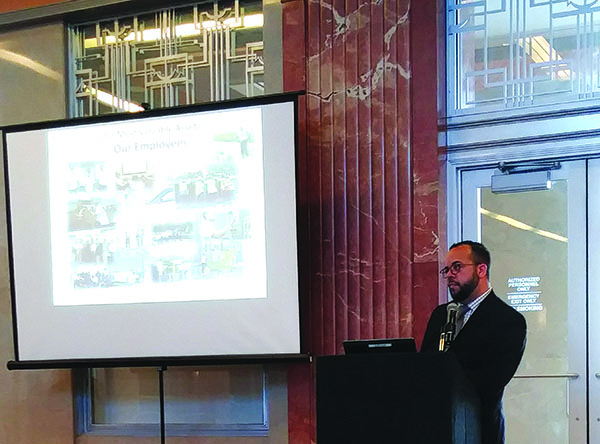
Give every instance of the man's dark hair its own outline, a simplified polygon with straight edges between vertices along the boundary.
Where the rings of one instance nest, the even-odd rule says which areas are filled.
[[[451,246],[449,250],[465,245],[471,247],[471,256],[473,261],[478,264],[486,264],[487,268],[487,277],[490,278],[491,258],[490,253],[488,249],[482,244],[478,242],[467,240],[455,243]]]

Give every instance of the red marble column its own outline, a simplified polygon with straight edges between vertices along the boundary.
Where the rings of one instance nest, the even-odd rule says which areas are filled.
[[[309,288],[312,328],[311,351],[316,354],[340,353],[343,339],[394,336],[400,334],[400,316],[403,310],[410,309],[410,297],[398,298],[401,287],[410,295],[410,265],[413,261],[413,211],[410,136],[409,44],[408,1],[347,3],[334,0],[330,3],[311,1],[306,4],[306,103],[305,114],[307,178],[306,198],[310,238],[309,251]]]
[[[307,95],[301,102],[299,158],[300,162],[300,210],[305,226],[301,292],[305,348],[314,356],[341,353],[343,339],[413,336],[420,340],[429,314],[438,302],[438,267],[439,231],[438,227],[439,167],[437,144],[437,49],[436,2],[399,0],[292,0],[283,3],[284,88],[288,91],[305,90]],[[315,441],[314,364],[290,366],[288,380],[290,444],[305,444]]]

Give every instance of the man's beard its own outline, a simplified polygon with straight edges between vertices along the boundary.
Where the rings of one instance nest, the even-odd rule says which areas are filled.
[[[472,279],[461,285],[459,283],[459,288],[453,293],[450,288],[450,292],[452,299],[456,302],[462,302],[468,298],[479,284],[479,278],[477,274],[473,273]]]

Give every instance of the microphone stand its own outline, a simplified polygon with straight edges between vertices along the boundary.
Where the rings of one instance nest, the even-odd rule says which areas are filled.
[[[165,426],[165,404],[164,381],[164,373],[167,369],[166,365],[159,368],[158,367],[159,385],[159,392],[160,414],[160,428],[161,444],[165,444],[166,439]]]

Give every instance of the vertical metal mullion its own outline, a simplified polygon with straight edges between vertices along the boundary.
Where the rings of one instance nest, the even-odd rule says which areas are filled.
[[[213,70],[215,69],[213,61],[213,31],[207,31],[207,41],[208,45],[207,54],[207,58],[209,66],[210,96],[211,101],[215,101],[215,87],[214,82],[215,82]]]
[[[110,93],[114,96],[114,91],[116,87],[116,81],[114,76],[115,50],[109,46],[108,43],[104,43],[108,53],[107,59],[109,60],[109,65],[107,73],[110,79]],[[111,111],[114,112],[114,101],[115,100],[111,99]],[[99,93],[99,84],[96,89]],[[99,100],[96,101],[99,102]]]
[[[185,63],[185,88],[186,100],[186,104],[190,104],[191,103],[190,96],[190,85],[193,80],[190,77],[189,59],[188,58],[186,54]]]
[[[129,106],[125,105],[128,100],[127,71],[128,71],[127,64],[128,56],[127,58],[128,46],[128,42],[122,41],[120,48],[120,65],[121,88],[119,97],[122,102],[124,108],[129,112]]]
[[[484,57],[484,61],[485,81],[484,83],[487,87],[489,81],[488,72],[488,41],[487,18],[487,0],[484,4],[483,14],[484,20],[483,44]]]
[[[577,15],[576,24],[576,40],[577,44],[576,47],[576,51],[577,69],[574,71],[578,72],[577,79],[577,93],[579,98],[581,98],[581,90],[582,92],[581,83],[581,55],[580,26],[581,26],[580,21],[580,17],[581,16]]]
[[[511,9],[514,5],[514,10],[511,11],[511,23],[515,23],[515,28],[514,32],[515,38],[515,56],[513,61],[514,65],[515,75],[515,102],[518,107],[520,103],[521,75],[521,65],[520,67],[521,49],[522,45],[521,40],[520,30],[519,15],[520,17],[518,0],[511,0]],[[512,19],[514,14],[514,20]]]
[[[226,27],[224,25],[219,34],[220,43],[219,41],[221,70],[221,99],[226,99],[225,86],[226,79],[225,77],[226,65],[224,45],[224,36]]]
[[[447,89],[446,93],[447,101],[447,112],[450,116],[456,114],[462,107],[463,100],[462,97],[462,71],[459,62],[460,56],[457,33],[451,33],[452,24],[456,24],[456,10],[451,8],[448,3],[456,0],[446,0],[445,4],[446,8],[445,14],[446,18],[446,39],[447,43],[446,54],[447,60],[446,75],[450,80],[447,84]]]
[[[556,64],[556,71],[555,69],[555,65],[554,61],[558,61],[558,55],[554,47],[553,24],[552,16],[553,10],[553,3],[549,1],[549,27],[548,25],[550,53],[549,55],[551,66],[550,64],[551,72],[550,70],[551,75],[550,77],[551,81],[555,81],[555,77],[558,77],[558,67]],[[554,56],[556,52],[556,57]]]
[[[523,82],[523,86],[521,103],[524,104],[526,99],[526,84],[527,80],[531,89],[532,80],[528,74],[528,68],[526,47],[528,38],[528,33],[526,23],[526,1],[522,1],[522,19],[523,41],[523,55],[522,60],[523,66],[522,70]]]
[[[213,56],[215,63],[215,100],[222,100],[221,91],[221,86],[220,82],[221,78],[221,69],[219,53],[220,53],[219,41],[219,30],[220,29],[216,28],[213,34],[213,46],[214,44]]]
[[[588,95],[589,98],[593,97],[594,85],[594,59],[594,36],[593,15],[593,11],[589,17],[589,31],[587,37],[587,43],[588,47],[587,52],[589,60],[588,63],[589,74],[588,79],[589,77],[588,88],[589,86]]]
[[[594,16],[592,12],[590,15],[590,52],[590,62],[591,66],[590,77],[590,97],[594,97],[594,92],[597,87],[596,76],[593,74],[598,72],[598,58],[594,56],[594,51],[596,47],[596,41],[597,39],[594,30]]]
[[[203,42],[202,47],[203,59],[202,59],[204,63],[209,63],[210,66],[209,59],[208,49],[209,45],[208,41],[209,39],[209,33],[201,24],[198,26],[202,26]]]
[[[132,56],[131,54],[132,50],[132,46],[128,43],[126,43],[126,49],[124,54],[125,62],[125,67],[124,71],[125,79],[125,94],[126,92],[125,99],[131,104],[132,102],[131,89],[131,74],[134,70],[131,69],[132,63]]]
[[[215,66],[219,68],[216,74],[217,96],[216,100],[223,100],[222,80],[222,74],[223,68],[221,55],[221,35],[222,31],[218,26],[214,34],[215,40],[215,51],[214,56],[216,61]]]
[[[509,78],[511,93],[510,93],[512,105],[515,106],[515,100],[516,96],[515,91],[515,71],[514,66],[515,62],[514,57],[515,57],[514,50],[515,41],[514,37],[513,20],[512,21],[513,13],[513,6],[514,0],[509,0],[509,9],[508,13],[509,17],[509,36],[508,40],[509,46]]]
[[[175,33],[174,27],[174,23],[173,10],[169,9],[166,13],[167,14],[168,32],[166,35],[166,40],[165,42],[167,50],[167,57],[165,60],[165,77],[169,79],[173,71],[172,65],[169,65],[169,59],[167,59],[173,55],[173,41]],[[171,80],[166,80],[165,87],[165,91],[167,99],[168,106],[174,106],[173,88],[173,84]]]
[[[122,55],[121,48],[122,44],[118,40],[117,36],[115,36],[116,40],[114,45],[115,55],[115,67],[114,65],[116,83],[115,90],[113,93],[113,103],[116,103],[117,112],[122,109],[122,99],[121,95],[122,83],[122,72],[121,61]]]
[[[583,15],[583,32],[582,37],[583,55],[582,60],[583,68],[582,66],[583,78],[583,87],[584,97],[588,96],[588,75],[589,70],[588,61],[588,49],[589,51],[588,36],[587,15],[585,12]]]
[[[463,104],[466,105],[468,96],[467,80],[464,71],[462,62],[463,50],[463,34],[458,31],[454,33],[456,41],[455,42],[456,50],[455,52],[458,56],[456,63],[457,69],[459,73],[458,81],[459,79],[458,90],[460,93],[460,108],[462,109]],[[457,7],[454,13],[454,23],[458,24],[459,15]]]
[[[230,99],[230,47],[231,49],[230,42],[230,37],[232,33],[232,28],[228,26],[226,29],[224,36],[225,47],[224,54],[225,67],[226,69],[225,74],[225,78],[226,86],[225,84],[226,99]]]
[[[97,116],[99,113],[99,100],[95,99],[96,100],[93,100],[93,96],[91,96],[90,101],[90,103],[93,103],[93,109],[90,113],[90,115],[95,115],[93,114],[94,112]],[[99,83],[96,81],[93,85],[97,92],[99,89]],[[90,83],[92,83],[91,76],[90,77]],[[108,57],[107,55],[106,58]]]
[[[248,46],[246,43],[245,60],[245,78],[246,96],[248,97],[250,96],[249,83],[249,61]]]

